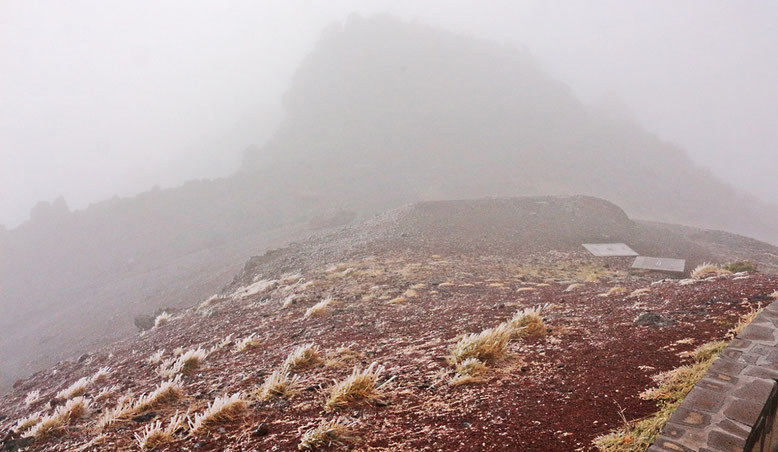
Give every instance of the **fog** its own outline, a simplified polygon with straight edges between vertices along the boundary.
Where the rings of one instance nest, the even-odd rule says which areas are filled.
[[[0,387],[57,361],[131,335],[162,309],[183,310],[224,289],[254,255],[348,225],[358,229],[387,211],[423,201],[445,201],[535,195],[523,200],[525,219],[551,250],[557,242],[542,235],[551,225],[535,223],[533,206],[555,204],[562,210],[547,217],[577,250],[595,235],[603,240],[638,241],[646,251],[696,262],[753,259],[768,271],[778,268],[778,249],[757,240],[778,244],[778,180],[773,176],[777,166],[778,68],[778,6],[766,3],[650,2],[434,2],[376,1],[320,2],[2,2],[0,14],[0,222],[0,301]],[[499,223],[511,230],[516,214],[501,212]],[[372,232],[383,237],[397,231],[383,224]],[[531,246],[516,238],[510,245],[527,251]],[[698,228],[735,232],[750,239]],[[486,219],[477,231],[490,230]],[[590,221],[588,230],[573,226]]]
[[[283,118],[282,99],[293,74],[328,25],[345,20],[352,13],[368,15],[384,12],[457,32],[511,44],[534,55],[551,76],[570,86],[581,101],[609,114],[629,117],[657,136],[683,147],[697,164],[709,168],[723,180],[762,199],[778,203],[778,152],[778,128],[774,127],[778,109],[778,5],[766,2],[493,1],[489,2],[344,1],[226,2],[47,2],[3,1],[0,7],[0,223],[12,228],[27,218],[34,203],[64,195],[71,209],[118,195],[128,196],[156,186],[172,187],[191,179],[229,175],[239,167],[243,151],[250,145],[262,146]]]

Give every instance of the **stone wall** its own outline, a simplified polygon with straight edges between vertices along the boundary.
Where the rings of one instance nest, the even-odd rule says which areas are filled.
[[[776,445],[770,443],[778,441],[778,434],[772,435],[775,411],[778,400],[776,385],[778,378],[778,303],[773,303],[763,310],[745,330],[731,342],[709,369],[704,377],[692,390],[674,414],[650,448],[648,452],[711,451],[745,451],[776,450]]]

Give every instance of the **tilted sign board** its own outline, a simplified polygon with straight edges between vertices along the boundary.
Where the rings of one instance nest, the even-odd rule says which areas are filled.
[[[673,272],[678,272],[683,273],[685,270],[685,260],[668,258],[662,258],[639,256],[634,261],[631,268]]]
[[[623,243],[607,243],[603,244],[584,244],[582,245],[592,254],[599,257],[634,256],[638,256],[638,253],[631,249],[630,247]]]

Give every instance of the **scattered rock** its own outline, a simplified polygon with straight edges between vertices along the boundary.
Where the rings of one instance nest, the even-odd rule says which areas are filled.
[[[139,423],[147,422],[148,421],[156,417],[157,413],[153,412],[147,412],[149,413],[144,413],[139,415],[132,418],[132,421]]]
[[[660,327],[670,325],[674,323],[673,320],[659,314],[653,312],[645,311],[647,312],[642,312],[637,316],[633,322],[634,325],[639,326],[653,326]]]
[[[154,325],[155,321],[155,317],[148,315],[139,315],[134,318],[134,323],[137,328],[141,331],[146,331],[151,329]]]
[[[254,431],[253,435],[257,437],[261,437],[265,436],[269,434],[269,427],[264,423],[260,423],[256,430]]]

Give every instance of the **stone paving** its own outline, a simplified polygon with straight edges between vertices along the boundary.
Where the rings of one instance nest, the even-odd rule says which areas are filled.
[[[691,391],[671,418],[650,448],[648,452],[725,451],[743,451],[748,439],[778,380],[778,303],[772,303],[759,314],[729,345],[709,369],[704,377]]]

